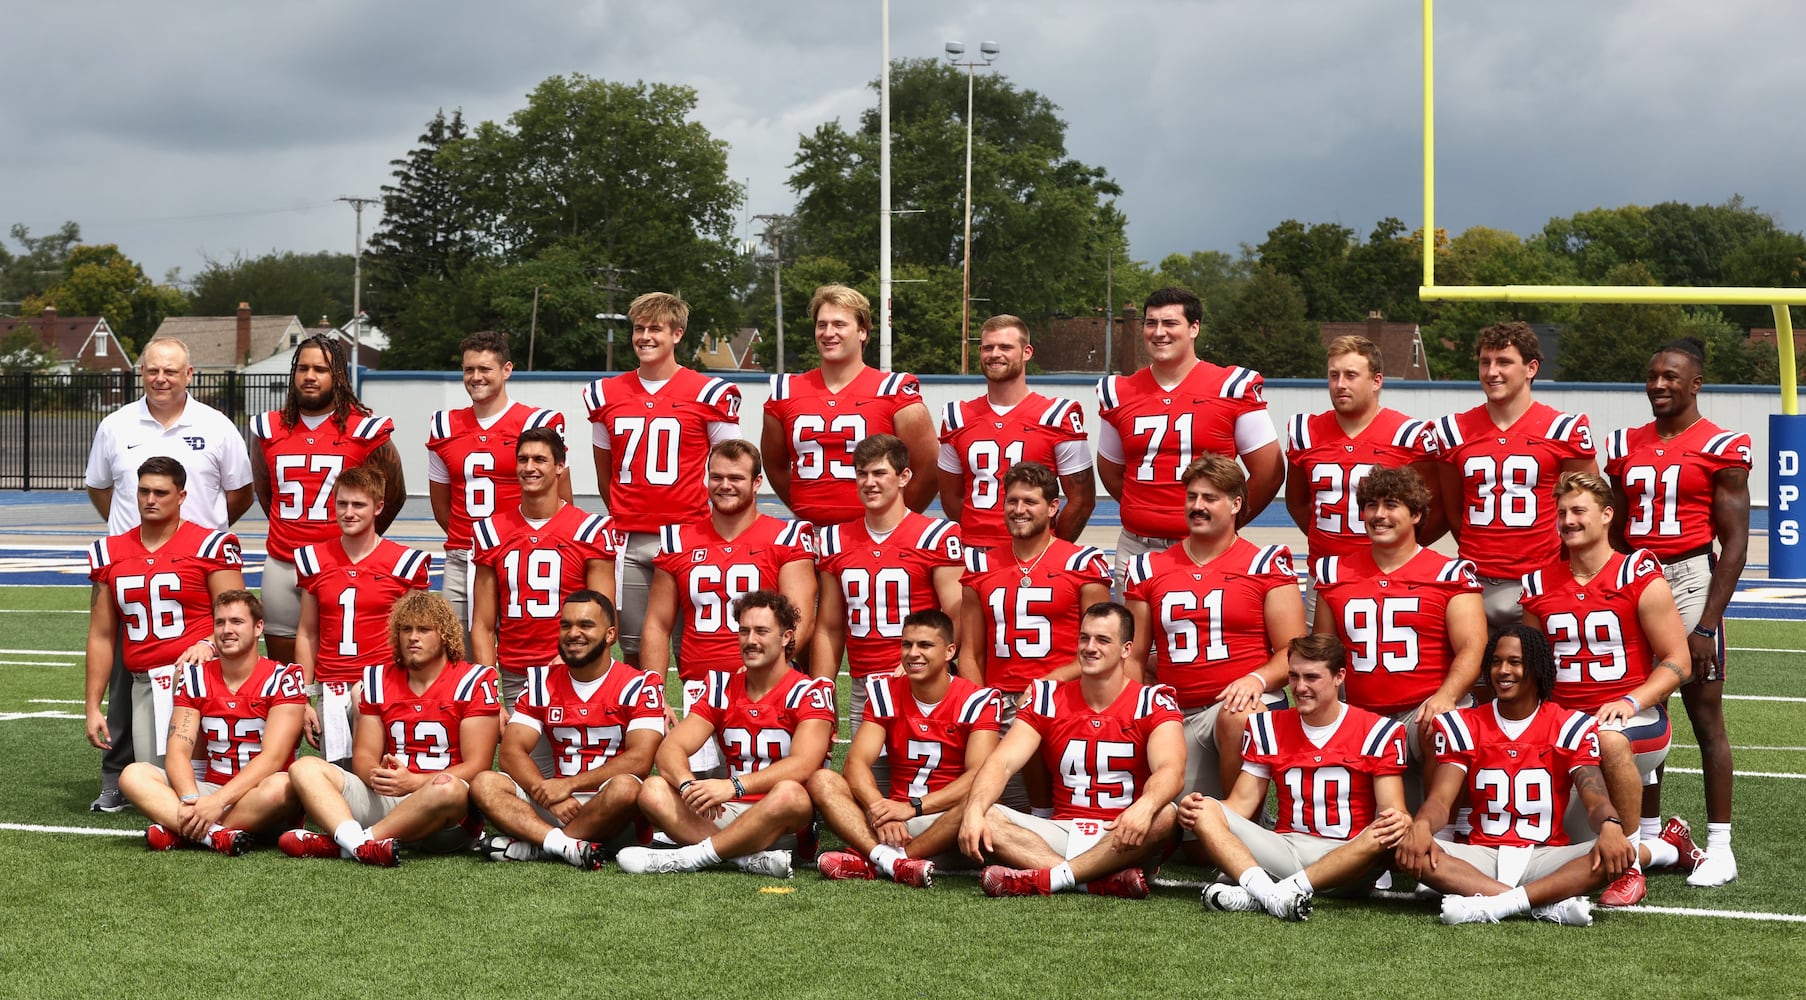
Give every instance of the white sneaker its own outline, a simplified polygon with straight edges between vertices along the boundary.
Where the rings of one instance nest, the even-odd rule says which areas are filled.
[[[1570,926],[1589,926],[1593,925],[1592,904],[1585,896],[1573,896],[1553,903],[1531,908],[1532,919]]]
[[[1313,905],[1312,896],[1300,891],[1294,886],[1280,883],[1269,897],[1264,907],[1266,912],[1278,919],[1296,922],[1306,920],[1312,911]]]
[[[791,851],[770,850],[758,852],[733,859],[734,864],[743,872],[783,879],[791,878],[793,874]]]
[[[670,873],[680,872],[684,870],[675,859],[675,851],[654,849],[635,845],[622,848],[615,856],[615,863],[622,872],[631,874]]]
[[[475,848],[476,852],[486,860],[498,862],[511,861],[521,862],[538,860],[544,854],[540,847],[529,842],[505,835],[497,835],[480,839]]]
[[[1719,851],[1708,851],[1705,857],[1687,877],[1687,884],[1696,887],[1714,887],[1728,883],[1736,879],[1738,874],[1736,861],[1729,847]]]
[[[1238,885],[1230,885],[1214,882],[1205,886],[1202,895],[1202,903],[1206,909],[1224,912],[1262,912],[1265,908],[1251,896],[1246,889]]]
[[[1473,923],[1500,923],[1499,919],[1486,904],[1486,896],[1464,896],[1453,894],[1443,895],[1440,918],[1442,923],[1450,925]]]

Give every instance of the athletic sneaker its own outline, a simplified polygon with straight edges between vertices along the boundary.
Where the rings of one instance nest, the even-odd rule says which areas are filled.
[[[1440,917],[1442,923],[1450,925],[1473,923],[1500,923],[1499,918],[1486,903],[1487,897],[1478,895],[1466,896],[1449,894],[1443,896]]]
[[[1599,897],[1599,906],[1609,908],[1621,908],[1634,906],[1646,899],[1648,893],[1645,874],[1639,869],[1631,868],[1604,890]]]
[[[341,857],[340,847],[332,838],[313,831],[298,828],[286,831],[280,835],[277,842],[280,850],[289,857],[298,858],[326,858],[335,859]]]
[[[1244,887],[1213,882],[1205,886],[1200,900],[1206,909],[1222,912],[1264,912],[1265,908]]]
[[[1293,922],[1299,922],[1307,920],[1313,909],[1313,897],[1309,894],[1301,892],[1295,886],[1279,883],[1264,905],[1264,910],[1277,919]]]
[[[1139,867],[1130,867],[1118,871],[1100,879],[1093,879],[1086,883],[1086,890],[1088,894],[1133,899],[1145,899],[1150,894],[1145,872]]]
[[[615,856],[615,862],[622,872],[633,874],[662,873],[672,873],[684,871],[674,860],[675,851],[638,846],[627,846],[620,849]]]
[[[750,874],[761,875],[787,880],[793,876],[792,855],[790,851],[768,850],[753,853],[733,859],[733,863],[742,871]]]
[[[817,867],[820,874],[824,879],[835,880],[873,880],[876,876],[876,867],[865,858],[853,852],[837,850],[820,854],[817,859]]]
[[[1573,896],[1553,903],[1531,908],[1531,916],[1537,920],[1572,926],[1591,926],[1593,922],[1591,905],[1584,896]]]
[[[935,870],[934,862],[926,859],[904,858],[896,861],[893,866],[893,880],[898,884],[919,888],[930,888]]]
[[[1700,848],[1691,836],[1690,827],[1687,821],[1678,815],[1670,818],[1659,834],[1659,838],[1675,847],[1680,857],[1677,867],[1682,867],[1690,872],[1696,870],[1706,858],[1706,852]]]
[[[607,853],[605,844],[594,842],[578,842],[575,860],[567,858],[562,858],[580,870],[591,871],[599,871],[607,864]]]
[[[132,807],[130,802],[126,798],[121,790],[116,788],[104,788],[90,806],[91,811],[107,813],[117,813]]]
[[[240,856],[251,850],[254,840],[253,836],[249,831],[233,829],[220,829],[208,835],[208,846],[218,853],[230,857]]]
[[[175,832],[159,824],[150,824],[145,831],[145,837],[147,845],[151,851],[166,851],[187,846],[187,841]]]
[[[522,862],[539,860],[545,855],[541,847],[530,842],[505,835],[496,835],[478,840],[475,851],[486,860],[494,862],[504,862],[509,861]]]
[[[1052,895],[1049,869],[1024,870],[998,865],[988,865],[981,871],[981,887],[986,895],[992,897],[1046,895]]]
[[[393,838],[386,838],[379,840],[369,840],[359,845],[353,853],[356,860],[367,865],[392,868],[400,865],[397,841]]]
[[[1687,884],[1696,887],[1715,887],[1736,880],[1738,872],[1734,856],[1728,846],[1721,851],[1715,850],[1708,850],[1704,859],[1700,861],[1687,879]]]

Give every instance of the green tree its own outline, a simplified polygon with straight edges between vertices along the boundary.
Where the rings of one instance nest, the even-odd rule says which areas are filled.
[[[1377,311],[1387,319],[1402,322],[1420,322],[1428,318],[1430,311],[1417,294],[1421,283],[1421,234],[1409,232],[1403,222],[1392,216],[1379,221],[1365,242],[1350,246],[1341,273],[1342,297],[1345,309],[1363,314]]]
[[[193,315],[218,316],[234,315],[239,302],[248,302],[259,314],[296,315],[305,326],[312,326],[323,316],[331,326],[340,326],[352,319],[353,260],[350,254],[323,252],[308,254],[281,252],[249,258],[240,255],[225,261],[209,259],[191,285],[191,310]]]
[[[61,315],[102,316],[130,350],[147,340],[165,317],[186,312],[187,298],[171,287],[155,285],[144,273],[140,265],[124,255],[115,244],[74,246],[64,261],[65,276],[41,294],[26,298],[23,309],[29,315],[54,306]]]
[[[1572,261],[1554,254],[1542,240],[1526,241],[1508,231],[1475,225],[1447,242],[1447,249],[1438,253],[1437,282],[1449,285],[1575,284]],[[1475,377],[1475,339],[1479,330],[1499,322],[1518,320],[1533,323],[1567,323],[1573,320],[1576,307],[1552,304],[1488,302],[1438,302],[1425,328],[1426,358],[1435,377],[1469,379]]]
[[[1649,356],[1661,345],[1682,337],[1686,330],[1684,310],[1674,305],[1634,305],[1601,303],[1580,306],[1575,323],[1565,331],[1562,339],[1559,377],[1566,381],[1643,382]],[[1620,264],[1604,274],[1602,283],[1613,285],[1657,285],[1651,269],[1639,263]]]
[[[1269,231],[1265,240],[1255,248],[1260,263],[1296,280],[1305,296],[1305,315],[1317,321],[1338,321],[1364,318],[1365,312],[1355,315],[1356,307],[1348,301],[1343,290],[1348,255],[1355,238],[1353,230],[1339,224],[1321,223],[1308,225],[1293,219],[1287,219]]]
[[[1688,311],[1682,322],[1683,335],[1699,339],[1706,347],[1706,379],[1708,384],[1775,384],[1778,380],[1778,359],[1774,351],[1749,344],[1747,331],[1726,318],[1720,310],[1712,307],[1697,307]]]
[[[33,327],[21,324],[0,340],[0,374],[5,374],[48,371],[55,367],[59,359],[55,351],[45,343]]]
[[[1223,315],[1211,322],[1202,353],[1207,358],[1220,364],[1238,364],[1260,372],[1266,377],[1307,377],[1320,375],[1322,368],[1322,346],[1317,322],[1306,319],[1304,291],[1296,278],[1264,264],[1255,267],[1249,279],[1238,291]]]
[[[1162,259],[1154,278],[1158,287],[1174,285],[1189,289],[1201,298],[1207,318],[1224,314],[1233,298],[1249,279],[1256,262],[1247,254],[1237,257],[1221,251],[1195,251],[1189,254],[1173,253]],[[1120,304],[1123,298],[1120,293],[1117,297]],[[1135,299],[1145,298],[1145,292]],[[1118,287],[1124,287],[1119,278]]]
[[[22,305],[27,298],[40,297],[67,274],[67,262],[71,250],[82,242],[79,224],[67,220],[59,230],[47,236],[34,237],[26,226],[17,223],[10,228],[10,236],[22,247],[22,252],[16,255],[0,246],[0,302]]]

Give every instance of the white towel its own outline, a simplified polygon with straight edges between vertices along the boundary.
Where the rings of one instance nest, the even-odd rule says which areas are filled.
[[[321,700],[318,711],[323,732],[321,751],[327,761],[339,761],[351,758],[353,747],[352,729],[348,714],[351,710],[356,687],[353,682],[322,682],[321,687]]]
[[[166,756],[169,725],[173,712],[173,698],[177,668],[174,664],[153,668],[147,672],[151,693],[154,731],[156,735],[156,755],[161,758]]]
[[[689,768],[693,774],[701,774],[720,766],[723,762],[716,739],[712,739],[689,758]],[[688,715],[693,705],[702,700],[706,694],[706,681],[684,681],[683,686],[683,705],[684,715]]]

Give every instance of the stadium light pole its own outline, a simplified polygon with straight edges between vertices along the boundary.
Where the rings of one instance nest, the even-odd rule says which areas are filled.
[[[892,292],[891,215],[890,112],[890,81],[889,0],[881,0],[881,66],[880,107],[881,130],[880,171],[880,291],[879,315],[880,369],[888,371],[892,366],[892,343],[891,304]]]
[[[962,42],[950,41],[944,46],[952,66],[968,68],[968,100],[966,114],[965,191],[963,251],[962,331],[961,374],[969,374],[969,345],[971,273],[972,162],[973,128],[973,97],[976,67],[990,65],[1000,52],[1000,46],[992,41],[983,41],[979,49],[984,61],[960,61],[959,57],[966,51]]]
[[[355,224],[354,251],[354,310],[350,368],[353,392],[358,392],[361,343],[361,329],[365,319],[361,306],[361,294],[362,212],[365,207],[379,203],[378,199],[366,197],[342,196],[334,200],[351,204],[354,208]]]

